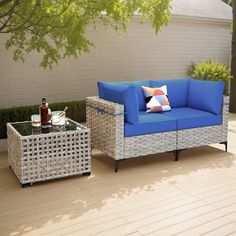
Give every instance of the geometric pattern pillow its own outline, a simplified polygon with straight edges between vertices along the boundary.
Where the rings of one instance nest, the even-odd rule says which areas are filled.
[[[146,104],[146,108],[147,108],[146,112],[160,112],[172,110],[171,109],[168,99],[167,88],[167,86],[165,85],[159,88],[153,88],[142,86],[145,98]]]

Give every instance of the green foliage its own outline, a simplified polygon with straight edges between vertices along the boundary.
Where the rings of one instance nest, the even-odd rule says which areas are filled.
[[[33,106],[16,107],[10,108],[0,109],[0,139],[6,138],[6,126],[7,122],[28,121],[31,119],[31,115],[34,114],[38,114],[39,112],[39,105],[35,105]],[[68,109],[66,113],[67,117],[68,117],[78,122],[85,122],[86,116],[86,110],[85,101],[75,101],[71,102],[67,102],[50,104],[49,106],[52,111],[61,110],[63,110],[67,105]]]
[[[223,64],[210,60],[206,60],[198,64],[195,64],[193,63],[189,66],[187,74],[195,79],[201,80],[220,81],[224,81],[226,85],[225,88],[224,94],[227,95],[229,94],[229,82],[233,77],[231,76],[229,67]]]
[[[103,22],[105,26],[111,26],[116,30],[122,32],[126,30],[127,24],[138,11],[141,16],[141,22],[147,20],[151,20],[154,29],[156,33],[160,31],[162,27],[168,23],[170,12],[170,0],[91,0],[59,0],[55,1],[47,0],[34,0],[30,1],[8,0],[2,0],[0,3],[0,33],[6,33],[10,34],[10,38],[6,42],[6,48],[13,48],[13,59],[24,61],[25,55],[33,51],[39,52],[43,55],[40,65],[45,68],[47,67],[52,68],[54,64],[57,64],[60,59],[72,56],[76,58],[82,53],[89,52],[90,47],[95,45],[87,37],[87,27],[92,24],[96,25],[97,21]]]
[[[232,6],[232,0],[223,0],[224,2],[231,6]]]

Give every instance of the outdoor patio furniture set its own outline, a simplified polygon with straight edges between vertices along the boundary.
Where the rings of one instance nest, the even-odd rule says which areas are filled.
[[[186,79],[126,82],[98,82],[99,97],[87,97],[86,102],[86,127],[69,119],[63,130],[55,128],[46,133],[42,133],[40,129],[33,129],[30,122],[8,123],[8,157],[10,165],[23,187],[41,181],[79,174],[90,175],[91,169],[91,146],[100,150],[115,160],[115,169],[117,173],[120,162],[129,158],[164,152],[174,152],[176,162],[179,158],[179,152],[185,149],[210,144],[219,143],[224,144],[227,152],[227,142],[229,98],[223,96],[224,82],[198,81],[190,78]],[[161,98],[164,105],[155,107],[157,112],[151,112],[152,108],[146,111],[148,103],[152,104],[156,97]],[[154,91],[151,97],[143,92],[144,87],[148,91]],[[164,111],[167,107],[170,111]]]

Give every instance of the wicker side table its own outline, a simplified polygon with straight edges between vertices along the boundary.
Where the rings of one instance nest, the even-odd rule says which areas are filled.
[[[31,128],[31,122],[23,122],[9,123],[7,124],[8,144],[8,158],[9,164],[23,187],[30,185],[34,183],[68,176],[79,175],[90,175],[91,169],[91,158],[90,135],[90,129],[80,124],[68,119],[67,125],[62,127],[55,127],[51,129],[46,133],[42,133],[40,128]]]

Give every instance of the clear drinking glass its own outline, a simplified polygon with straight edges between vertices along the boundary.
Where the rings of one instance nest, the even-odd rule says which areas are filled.
[[[66,121],[66,119],[65,112],[63,111],[53,111],[52,114],[52,125],[59,126],[65,125]]]
[[[35,114],[31,116],[31,123],[33,127],[40,127],[41,125],[41,119],[39,114]]]

